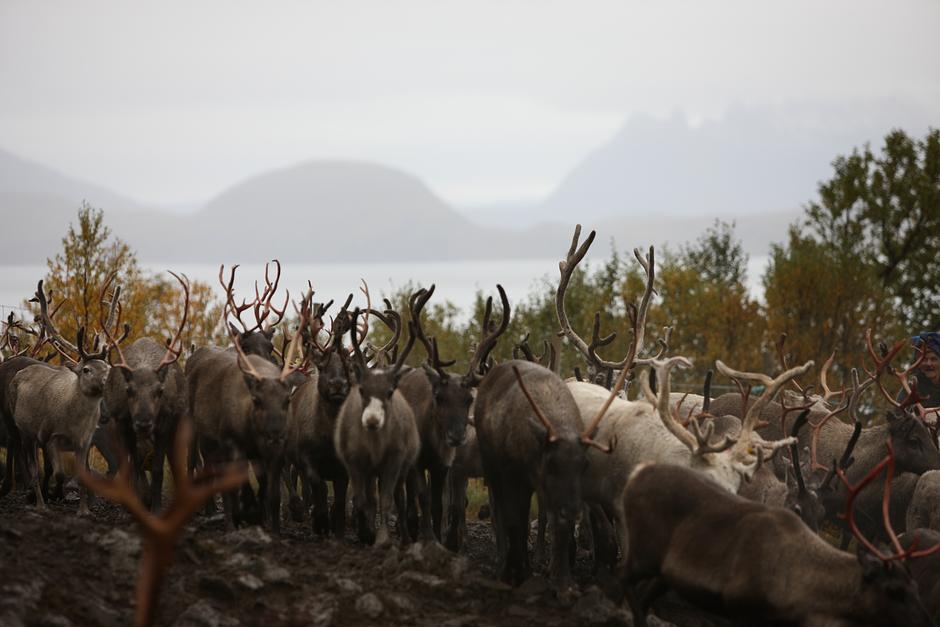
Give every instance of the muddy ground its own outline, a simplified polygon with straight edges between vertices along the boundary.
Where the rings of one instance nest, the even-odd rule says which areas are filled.
[[[316,537],[307,524],[287,522],[277,538],[254,526],[226,533],[220,515],[195,517],[177,550],[177,559],[166,582],[159,606],[158,624],[185,626],[284,625],[632,625],[628,609],[608,600],[595,583],[586,551],[579,551],[576,574],[580,590],[568,604],[559,602],[540,574],[515,590],[495,580],[495,550],[488,522],[469,521],[466,549],[459,557],[436,545],[389,546],[377,549],[360,545],[351,531],[342,540]],[[134,585],[140,548],[134,523],[121,508],[96,498],[90,518],[77,517],[77,495],[72,491],[67,502],[50,504],[47,512],[39,512],[18,493],[0,500],[0,626],[131,625]],[[710,625],[685,608],[667,603],[658,613],[680,625]],[[651,617],[651,625],[670,625]]]

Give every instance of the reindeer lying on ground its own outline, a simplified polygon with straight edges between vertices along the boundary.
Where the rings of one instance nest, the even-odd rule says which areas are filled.
[[[631,476],[627,487],[625,505],[630,535],[644,540],[631,544],[623,572],[635,625],[642,626],[653,598],[669,588],[699,607],[745,624],[830,625],[933,625],[915,584],[898,560],[924,555],[898,548],[895,556],[861,548],[857,556],[837,550],[813,533],[792,512],[755,503],[729,493],[700,474],[678,466],[656,464],[639,466]],[[870,473],[861,484],[850,486],[850,495],[856,494],[874,476]],[[650,585],[645,592],[639,584]],[[853,512],[851,498],[847,510]]]

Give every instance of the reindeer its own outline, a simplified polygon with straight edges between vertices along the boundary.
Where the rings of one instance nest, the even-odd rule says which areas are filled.
[[[929,551],[904,550],[896,543],[896,554],[887,555],[869,543],[854,525],[853,497],[874,476],[871,472],[860,484],[848,485],[847,517],[862,546],[856,556],[834,548],[806,527],[793,512],[746,500],[730,493],[700,474],[683,467],[661,464],[640,465],[631,475],[624,500],[630,536],[644,539],[631,545],[622,573],[636,626],[644,626],[649,605],[656,596],[669,589],[703,609],[746,624],[827,625],[933,625],[914,582],[899,560],[926,556]],[[639,584],[650,585],[644,592]],[[876,470],[886,466],[887,458]]]
[[[466,374],[462,376],[452,376],[444,369],[455,362],[441,360],[435,338],[427,338],[421,324],[422,309],[433,294],[435,286],[417,291],[410,299],[409,308],[417,337],[427,350],[428,360],[424,368],[411,370],[401,377],[399,389],[411,405],[421,439],[421,451],[415,467],[414,481],[421,495],[409,494],[409,503],[413,505],[415,496],[426,506],[429,500],[430,509],[422,507],[422,522],[421,533],[425,539],[440,538],[443,513],[443,495],[447,475],[459,448],[466,441],[470,407],[473,402],[473,392],[480,379],[474,373],[478,365],[481,351],[487,351],[508,325],[508,319],[504,317],[493,338],[485,338],[479,345]],[[487,303],[483,322],[484,336],[489,332],[492,298]],[[509,311],[504,291],[500,293],[504,311]],[[429,478],[430,497],[423,493],[427,490],[425,472]]]
[[[353,368],[356,382],[350,390],[337,418],[334,439],[335,450],[349,477],[353,493],[353,503],[359,539],[364,543],[382,546],[389,541],[388,524],[393,500],[398,508],[398,527],[403,542],[410,541],[406,518],[403,484],[420,451],[420,439],[411,407],[398,388],[404,362],[413,347],[416,335],[413,324],[409,324],[409,338],[405,348],[391,367],[369,369],[356,337],[356,321],[360,313],[358,307],[354,312],[350,333],[354,350]],[[375,528],[376,501],[375,495],[375,481],[378,480],[380,524],[377,532]]]
[[[241,348],[239,336],[232,331],[235,352],[208,347],[199,348],[188,360],[185,371],[188,391],[188,408],[196,430],[198,448],[207,464],[214,465],[240,458],[256,460],[263,475],[259,480],[263,504],[263,518],[267,518],[276,534],[280,530],[279,509],[280,479],[283,462],[283,449],[291,389],[288,379],[295,367],[292,363],[300,333],[296,333],[287,351],[284,367],[279,368],[269,361],[256,355],[246,355]],[[226,493],[223,497],[227,529],[241,523],[237,496]]]
[[[940,624],[940,554],[935,554],[918,559],[914,559],[909,562],[909,566],[913,579],[917,582],[921,598],[924,600],[926,608],[936,624]],[[918,546],[926,547],[940,544],[940,532],[936,529],[911,528],[906,532],[898,537],[902,548],[907,551],[914,551]]]
[[[917,479],[915,489],[906,512],[906,530],[923,529],[928,529],[940,532],[940,470],[932,470],[923,474]],[[892,486],[892,495],[894,492],[894,486]]]
[[[309,316],[309,323],[302,330],[303,345],[316,366],[316,374],[300,385],[293,395],[286,452],[288,462],[301,470],[305,486],[313,498],[313,531],[322,536],[330,532],[340,538],[345,531],[345,508],[348,478],[345,468],[338,457],[334,445],[334,435],[339,412],[349,393],[352,375],[346,348],[342,345],[342,338],[352,325],[348,307],[352,300],[351,294],[333,322],[327,342],[323,344],[316,338],[323,327],[322,317],[333,302],[322,305],[313,305],[314,313]],[[379,311],[374,313],[393,328],[392,345],[400,335],[400,324],[395,313],[393,317],[383,316]],[[332,481],[334,498],[332,511],[328,510],[326,481]],[[366,328],[359,326],[357,344],[365,338]],[[384,352],[388,350],[388,346],[377,349]],[[300,500],[296,497],[292,497],[292,503]],[[296,482],[290,481],[292,491]],[[306,300],[304,307],[311,307]]]
[[[42,447],[47,465],[46,482],[53,473],[61,486],[65,478],[59,451],[72,446],[77,452],[77,465],[85,467],[93,433],[98,424],[100,412],[100,402],[109,367],[105,360],[110,347],[105,347],[101,352],[89,353],[85,351],[85,328],[79,328],[76,345],[67,342],[56,330],[48,313],[46,296],[40,280],[35,297],[40,305],[40,318],[52,344],[66,358],[73,362],[72,367],[57,367],[44,364],[29,365],[16,373],[9,385],[8,400],[16,430],[19,435],[30,481],[35,492],[37,507],[44,510],[45,504],[39,482],[38,457],[37,448]],[[83,491],[80,500],[79,515],[88,515],[87,492]],[[78,359],[71,357],[69,350],[73,350]]]
[[[226,296],[226,312],[231,312],[241,327],[240,331],[231,321],[227,322],[230,335],[237,336],[242,351],[247,355],[257,355],[275,364],[273,338],[276,330],[275,328],[283,319],[290,297],[289,291],[286,292],[284,306],[279,310],[271,303],[279,286],[281,267],[279,260],[275,259],[271,262],[275,264],[276,272],[272,281],[269,275],[269,263],[265,263],[265,289],[259,292],[257,280],[255,284],[255,298],[251,303],[244,299],[241,305],[237,304],[234,297],[234,281],[238,263],[232,266],[228,282],[224,280],[224,263],[219,267],[219,282]],[[250,308],[255,316],[255,325],[250,325],[241,319],[241,314]],[[268,320],[272,312],[278,317],[272,321]]]
[[[660,462],[686,466],[707,474],[730,492],[736,492],[744,479],[750,479],[765,457],[793,441],[787,438],[772,442],[765,441],[754,432],[759,411],[787,381],[806,372],[813,362],[788,371],[773,381],[763,375],[735,372],[720,362],[718,367],[729,376],[759,380],[767,386],[766,392],[747,415],[737,436],[726,435],[719,439],[714,438],[714,423],[690,421],[688,429],[681,424],[670,394],[670,373],[676,367],[688,367],[692,364],[683,357],[660,360],[668,344],[668,329],[657,354],[647,358],[639,358],[644,348],[645,322],[654,289],[655,261],[653,248],[645,257],[637,249],[633,253],[646,274],[646,285],[638,308],[631,308],[633,339],[624,358],[617,362],[605,361],[597,355],[596,349],[613,341],[615,335],[600,337],[599,315],[595,316],[591,344],[586,343],[572,328],[565,311],[565,290],[575,267],[585,255],[595,236],[593,231],[579,247],[580,230],[577,226],[567,256],[559,265],[561,276],[556,294],[556,311],[562,332],[585,357],[592,377],[597,373],[619,371],[621,382],[636,365],[649,365],[657,374],[660,390],[654,395],[644,369],[640,377],[645,399],[636,401],[613,398],[605,387],[588,382],[568,381],[568,387],[585,422],[592,416],[604,416],[604,420],[587,431],[587,436],[621,443],[610,455],[588,450],[588,463],[583,482],[584,499],[601,507],[611,520],[621,552],[625,556],[628,539],[622,496],[630,471],[642,462]]]
[[[483,478],[483,469],[475,427],[471,424],[467,428],[467,436],[464,444],[457,448],[455,456],[447,475],[443,497],[443,503],[446,513],[442,526],[443,546],[454,552],[459,552],[467,535],[466,524],[467,490],[470,478]]]
[[[187,322],[190,301],[188,278],[170,272],[183,288],[184,300],[179,328],[166,347],[151,338],[139,338],[125,350],[112,341],[120,362],[112,365],[105,387],[104,399],[109,415],[121,441],[122,448],[130,453],[138,491],[142,494],[147,481],[143,471],[145,451],[142,445],[147,441],[152,445],[152,460],[149,502],[152,509],[158,512],[162,504],[162,491],[165,457],[170,451],[177,425],[186,408],[186,381],[182,369],[177,362],[183,350],[182,334]],[[111,299],[115,301],[120,297],[120,286],[116,286]],[[105,291],[114,277],[113,273],[106,282]]]

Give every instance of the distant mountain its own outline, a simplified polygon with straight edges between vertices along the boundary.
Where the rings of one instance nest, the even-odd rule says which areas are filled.
[[[237,259],[240,251],[257,251],[258,259],[279,256],[285,259],[303,260],[370,261],[390,259],[407,259],[411,260],[476,257],[475,244],[485,240],[488,231],[472,224],[436,196],[417,178],[391,168],[369,163],[338,161],[310,161],[291,167],[263,174],[236,185],[221,193],[194,217],[196,232],[216,234],[209,242],[203,239],[204,249],[189,251],[205,260]]]
[[[717,121],[708,121],[693,127],[682,114],[662,120],[644,115],[632,116],[614,138],[594,151],[570,172],[553,193],[533,211],[541,220],[570,220],[571,214],[594,220],[629,217],[658,217],[664,214],[721,216],[754,215],[770,211],[795,211],[815,196],[818,182],[832,176],[831,160],[867,142],[879,148],[883,138],[894,126],[920,137],[929,125],[940,121],[924,112],[892,103],[870,103],[846,109],[835,106],[802,105],[779,109],[733,108]]]
[[[0,263],[15,263],[34,264],[41,263],[57,250],[70,222],[74,220],[82,201],[86,200],[106,211],[109,218],[118,213],[133,214],[148,211],[138,203],[99,185],[73,178],[46,166],[20,158],[0,149],[0,222],[4,236],[0,242]]]

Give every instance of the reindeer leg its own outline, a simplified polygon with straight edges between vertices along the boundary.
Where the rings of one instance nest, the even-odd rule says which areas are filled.
[[[422,541],[430,541],[435,538],[432,526],[430,505],[429,490],[424,471],[417,468],[412,468],[409,472],[409,484],[413,485],[415,494],[417,498],[420,508],[420,531],[417,533]]]
[[[23,447],[23,451],[27,469],[27,476],[30,483],[30,487],[34,490],[36,502],[36,508],[40,510],[46,510],[46,505],[42,493],[40,482],[38,463],[38,444],[34,438],[24,438]]]
[[[155,433],[154,440],[154,447],[151,470],[151,511],[158,512],[162,506],[162,492],[164,468],[164,463],[167,452],[166,441],[162,435]]]
[[[403,545],[409,544],[414,540],[407,525],[402,522],[407,520],[408,510],[408,505],[405,493],[406,482],[410,487],[411,478],[409,473],[408,479],[401,478],[397,483],[394,496],[397,516],[397,523],[400,540]]]
[[[349,482],[349,478],[344,472],[335,476],[333,480],[333,489],[334,495],[333,508],[331,512],[332,531],[335,536],[339,538],[343,537],[345,533],[346,519],[347,490]]]
[[[430,486],[430,510],[434,536],[438,539],[442,538],[443,496],[446,480],[448,474],[449,468],[439,464],[434,464],[429,468]]]
[[[78,515],[83,516],[90,516],[89,501],[91,497],[91,492],[88,487],[83,486],[80,491],[80,499]],[[87,464],[88,454],[91,445],[90,441],[78,448],[76,455],[76,465],[81,471],[85,471],[89,468]]]

